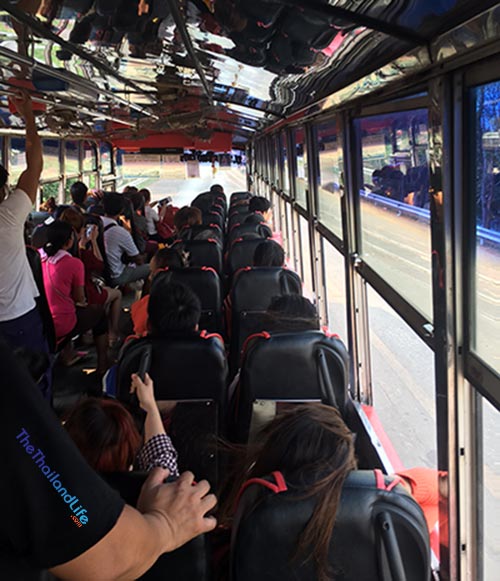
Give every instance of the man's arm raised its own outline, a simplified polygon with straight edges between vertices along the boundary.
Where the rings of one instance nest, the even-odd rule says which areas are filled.
[[[19,114],[24,120],[26,124],[26,158],[27,168],[23,171],[18,180],[17,187],[25,192],[34,204],[38,190],[40,177],[43,169],[42,143],[37,131],[31,100],[28,94],[23,92],[17,97],[13,98],[14,104]]]
[[[113,529],[95,545],[81,555],[70,561],[52,568],[51,572],[62,579],[70,579],[76,581],[92,579],[96,581],[123,580],[136,579],[151,567],[161,554],[174,550],[200,534],[213,530],[217,524],[215,518],[204,515],[216,506],[216,497],[209,493],[210,486],[205,480],[194,485],[194,475],[189,472],[184,472],[176,482],[165,484],[164,480],[168,475],[168,470],[155,467],[143,486],[136,510],[126,505]]]

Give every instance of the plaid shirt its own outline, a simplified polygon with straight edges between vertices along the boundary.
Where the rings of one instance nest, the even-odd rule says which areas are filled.
[[[177,453],[169,436],[165,434],[157,434],[148,440],[140,450],[137,456],[137,469],[150,471],[153,467],[160,467],[169,469],[171,476],[179,476],[179,472],[177,464]]]

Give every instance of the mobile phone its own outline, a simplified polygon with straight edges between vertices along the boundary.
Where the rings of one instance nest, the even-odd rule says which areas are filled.
[[[91,224],[87,226],[86,233],[87,238],[90,238],[94,230],[95,225]]]
[[[152,350],[150,346],[145,349],[142,355],[137,373],[142,382],[145,382],[145,376],[150,370],[152,354]]]

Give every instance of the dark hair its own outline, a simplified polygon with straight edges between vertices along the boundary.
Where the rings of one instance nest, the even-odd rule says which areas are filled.
[[[130,185],[124,186],[123,193],[130,194],[137,192],[138,192],[138,188],[136,186]]]
[[[189,332],[194,331],[199,322],[201,314],[201,304],[199,299],[190,288],[180,283],[174,282],[169,282],[168,274],[159,272],[155,277],[152,282],[148,308],[148,317],[152,335],[159,336],[173,332]]]
[[[134,461],[141,444],[141,437],[130,413],[119,403],[110,399],[89,398],[76,406],[68,415],[64,426],[86,460],[93,469],[100,472],[118,472],[127,471]]]
[[[139,192],[133,192],[130,197],[131,202],[133,207],[135,211],[139,211],[138,210],[142,213],[144,209],[145,201],[143,194]]]
[[[283,267],[285,262],[285,256],[284,249],[276,242],[272,240],[265,240],[256,247],[254,252],[253,263],[254,266],[267,267]]]
[[[255,212],[257,211],[262,213],[268,211],[271,207],[270,201],[263,197],[259,196],[255,196],[250,199],[249,204],[249,212]]]
[[[71,238],[74,232],[72,225],[67,222],[56,220],[46,227],[45,232],[45,241],[43,248],[48,256],[54,256]]]
[[[240,489],[244,482],[255,477],[263,477],[274,471],[282,471],[290,486],[300,488],[301,498],[316,497],[314,513],[300,536],[295,557],[314,559],[318,572],[318,579],[325,581],[329,578],[328,561],[329,546],[344,480],[356,466],[354,439],[337,409],[321,404],[298,404],[277,416],[261,430],[253,442],[245,446],[231,446],[237,458],[233,469],[228,476],[222,491],[222,508],[219,522],[230,521]]]
[[[308,299],[298,294],[288,294],[285,295],[273,297],[265,315],[265,327],[267,331],[282,332],[289,332],[315,330],[319,330],[319,320],[316,308]]]
[[[8,180],[9,173],[8,172],[4,166],[0,164],[0,188],[4,187],[6,184]]]
[[[124,200],[123,195],[116,192],[105,192],[103,198],[103,205],[105,214],[109,216],[115,216],[119,215],[122,211],[124,207]]]
[[[139,192],[144,198],[145,203],[150,202],[151,198],[151,194],[150,190],[144,188],[139,190]]]
[[[177,211],[173,219],[175,228],[179,231],[186,227],[190,227],[202,224],[202,213],[200,209],[196,207],[184,206]]]
[[[175,248],[164,248],[157,251],[153,257],[151,263],[154,259],[154,264],[156,269],[173,268],[184,268],[186,265],[184,260],[180,252]]]
[[[62,221],[67,223],[71,225],[76,233],[79,233],[85,224],[85,218],[83,214],[79,211],[71,207],[67,207],[61,214],[59,218]]]
[[[210,192],[219,194],[224,194],[224,190],[222,186],[218,184],[215,184],[210,187]]]
[[[83,206],[85,201],[86,195],[87,197],[88,188],[83,182],[77,181],[71,185],[70,190],[70,194],[73,201],[76,205]]]

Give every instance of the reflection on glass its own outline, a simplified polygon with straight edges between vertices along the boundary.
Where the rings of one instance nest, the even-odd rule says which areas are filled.
[[[75,141],[65,141],[65,175],[78,174],[79,172],[79,143]]]
[[[374,406],[383,426],[403,465],[407,468],[418,466],[437,468],[437,444],[434,387],[434,358],[432,350],[422,341],[385,300],[367,284],[369,317],[373,391]]]
[[[293,226],[292,213],[292,207],[290,203],[286,203],[286,249],[289,260],[289,267],[298,272],[294,241],[295,239],[295,234]]]
[[[92,171],[96,170],[97,166],[96,157],[96,153],[94,144],[86,141],[83,144],[83,171]]]
[[[20,175],[26,168],[25,145],[25,139],[23,138],[12,137],[10,140],[9,180],[10,186],[14,188]]]
[[[322,253],[324,264],[327,306],[328,320],[328,326],[330,331],[339,335],[346,345],[348,344],[346,305],[346,287],[344,258],[340,252],[324,238],[322,238]]]
[[[329,228],[340,237],[342,237],[341,204],[341,167],[342,163],[341,152],[342,150],[338,142],[335,121],[317,126],[317,137],[319,161],[318,186],[319,218],[322,223]]]
[[[302,271],[302,275],[304,286],[303,290],[306,297],[310,299],[314,298],[314,293],[313,276],[311,262],[311,249],[309,233],[309,228],[307,220],[302,217],[303,216],[298,215],[300,233],[301,251]]]
[[[303,128],[299,128],[293,131],[294,138],[296,159],[295,176],[296,200],[302,207],[307,208],[307,194],[306,194],[308,179],[307,153],[305,139],[305,133]]]
[[[43,166],[42,179],[59,178],[60,174],[59,141],[50,139],[42,139],[43,155]]]
[[[428,151],[427,110],[414,110],[357,119],[356,125],[362,148],[362,158],[360,198],[363,258],[406,298],[427,316],[432,318],[432,292],[431,251]]]
[[[500,565],[500,438],[500,412],[493,407],[487,400],[483,399],[483,520],[484,542],[484,581],[494,581],[498,579],[498,573]]]
[[[100,148],[101,173],[103,175],[112,173],[112,149],[109,144],[105,143],[100,143]]]
[[[494,369],[500,373],[500,193],[500,82],[495,82],[473,89],[474,111],[473,124],[475,128],[472,153],[473,165],[473,187],[475,191],[476,208],[475,231],[475,271],[474,275],[475,293],[473,300],[475,308],[475,327],[472,334],[473,349]]]
[[[282,175],[283,185],[282,187],[285,192],[290,195],[289,176],[288,160],[287,151],[287,146],[286,133],[282,132],[280,136],[281,147],[282,161],[283,166]]]

